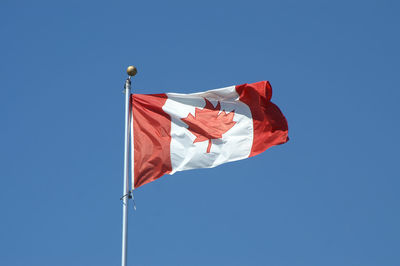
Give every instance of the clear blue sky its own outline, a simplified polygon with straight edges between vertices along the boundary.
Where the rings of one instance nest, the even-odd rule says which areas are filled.
[[[141,93],[178,92],[186,93],[269,79],[273,87],[273,100],[285,114],[289,123],[290,141],[253,158],[208,169],[180,172],[144,186],[136,191],[137,211],[129,213],[129,265],[174,266],[181,265],[240,266],[244,265],[303,266],[400,266],[400,241],[399,100],[400,22],[398,1],[65,1],[20,1],[2,0],[0,6],[0,122],[0,265],[80,266],[120,264],[121,236],[121,208],[123,152],[124,97],[122,93],[126,66],[136,64],[139,72],[133,81],[134,92]]]

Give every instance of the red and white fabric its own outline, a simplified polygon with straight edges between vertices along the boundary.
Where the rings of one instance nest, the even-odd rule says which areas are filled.
[[[170,93],[162,94],[132,94],[131,98],[132,114],[133,147],[132,162],[134,166],[133,184],[135,188],[155,180],[167,173],[172,174],[178,171],[200,168],[210,168],[224,163],[247,158],[259,154],[272,146],[288,142],[288,127],[286,119],[277,106],[271,102],[272,89],[268,80],[255,83],[234,86],[197,93],[187,94]]]

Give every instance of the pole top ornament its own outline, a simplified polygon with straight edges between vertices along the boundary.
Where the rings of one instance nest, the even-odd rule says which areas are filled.
[[[127,74],[131,77],[135,76],[137,73],[137,68],[134,66],[128,66],[127,70]]]

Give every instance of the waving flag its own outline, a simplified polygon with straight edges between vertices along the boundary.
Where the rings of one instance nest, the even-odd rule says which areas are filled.
[[[277,106],[270,101],[272,94],[272,89],[268,81],[257,82],[257,83],[234,86],[197,93],[187,94],[170,93],[162,94],[131,94],[133,135],[134,139],[133,148],[134,180],[133,184],[135,188],[152,181],[166,174],[172,174],[178,171],[199,168],[210,168],[228,162],[247,158],[259,154],[272,146],[288,142],[288,127],[286,119]]]

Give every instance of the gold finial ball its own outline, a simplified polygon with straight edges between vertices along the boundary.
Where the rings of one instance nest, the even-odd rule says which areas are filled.
[[[136,75],[137,74],[137,70],[135,66],[129,66],[127,69],[127,74],[132,77]]]

